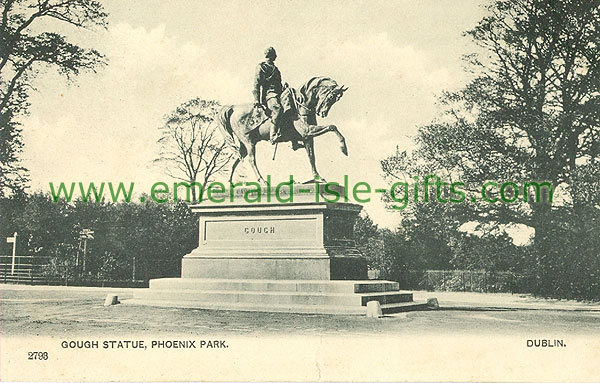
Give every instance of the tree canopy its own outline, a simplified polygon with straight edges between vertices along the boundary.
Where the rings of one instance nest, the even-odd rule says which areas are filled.
[[[575,242],[567,241],[557,244],[557,238],[579,237],[584,232],[597,231],[598,203],[600,112],[600,1],[554,0],[498,0],[488,6],[488,14],[471,30],[466,33],[481,49],[465,58],[472,78],[467,85],[458,91],[444,93],[440,99],[443,111],[435,121],[420,128],[416,137],[417,149],[411,153],[399,152],[382,161],[382,167],[390,180],[401,180],[407,177],[435,174],[449,181],[462,181],[467,192],[479,193],[483,184],[491,180],[501,182],[511,181],[519,184],[518,195],[531,198],[519,198],[513,203],[487,203],[480,200],[432,207],[429,203],[404,210],[405,217],[414,217],[417,209],[437,210],[438,214],[434,219],[447,222],[454,230],[451,236],[458,237],[461,225],[469,222],[478,224],[480,229],[494,235],[498,244],[503,242],[503,229],[518,224],[533,229],[537,276],[541,293],[560,294],[557,289],[564,291],[558,271],[573,267],[575,254],[583,259],[576,275],[587,278],[599,271],[599,264],[592,254],[579,254]],[[550,182],[555,190],[553,200],[547,189],[541,191],[539,199],[534,198],[536,190],[524,188],[525,182]]]
[[[31,91],[35,89],[35,78],[44,66],[52,67],[69,79],[83,71],[93,71],[106,63],[104,56],[96,50],[81,47],[68,41],[67,37],[52,31],[34,32],[40,21],[51,19],[72,25],[77,28],[105,28],[107,24],[107,16],[101,3],[94,0],[1,0],[2,14],[0,24],[0,196],[23,189],[27,180],[26,171],[20,163],[20,156],[23,146],[19,117],[28,112],[28,97]]]

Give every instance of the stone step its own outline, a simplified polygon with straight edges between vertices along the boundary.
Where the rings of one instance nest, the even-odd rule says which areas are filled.
[[[345,306],[323,305],[278,305],[274,304],[266,305],[262,305],[243,303],[235,303],[192,301],[171,301],[167,300],[161,301],[151,301],[140,299],[131,299],[120,302],[124,304],[147,305],[157,307],[184,308],[215,310],[247,311],[256,312],[271,312],[313,314],[348,315],[366,315],[366,306]],[[427,304],[424,302],[402,302],[382,305],[382,310],[385,315],[401,312],[405,312],[427,310]]]
[[[393,303],[387,304],[382,304],[381,306],[383,314],[390,314],[402,312],[417,311],[428,310],[427,302],[414,302],[412,301],[410,302]]]
[[[383,281],[349,281],[343,280],[329,281],[319,280],[315,281],[307,280],[264,280],[214,279],[174,278],[151,279],[149,287],[152,289],[169,290],[178,289],[188,290],[221,291],[225,290],[248,291],[270,291],[293,292],[317,292],[350,293],[393,292],[399,292],[399,285],[397,282]]]
[[[412,293],[400,292],[348,293],[314,292],[284,291],[265,290],[261,291],[233,290],[224,290],[158,289],[152,287],[148,289],[134,290],[134,299],[150,301],[179,301],[186,302],[190,301],[201,302],[235,303],[289,305],[305,305],[366,306],[368,301],[376,300],[383,304],[399,303],[412,301]]]
[[[353,306],[317,305],[263,304],[220,302],[190,301],[172,300],[162,300],[164,301],[137,299],[131,299],[120,302],[123,304],[145,305],[158,307],[188,308],[214,310],[249,311],[254,312],[274,312],[287,313],[310,314],[351,315],[365,315],[366,311],[366,306]]]
[[[368,293],[355,294],[361,296],[361,305],[366,306],[369,301],[375,300],[379,301],[382,305],[387,304],[409,302],[413,302],[413,294],[410,292],[404,292],[398,291],[394,292]]]

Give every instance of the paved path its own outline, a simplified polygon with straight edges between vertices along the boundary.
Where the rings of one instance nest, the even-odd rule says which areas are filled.
[[[442,307],[450,307],[455,308],[459,307],[472,308],[501,308],[514,309],[547,310],[582,311],[596,311],[600,312],[600,302],[581,302],[570,300],[561,300],[555,299],[537,298],[529,294],[489,293],[461,292],[438,292],[416,291],[414,295],[415,300],[426,300],[427,298],[436,297]]]

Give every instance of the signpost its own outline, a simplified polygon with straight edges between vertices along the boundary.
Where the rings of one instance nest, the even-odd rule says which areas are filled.
[[[11,275],[14,275],[15,264],[16,258],[16,244],[17,232],[14,232],[14,233],[13,237],[7,237],[6,242],[8,243],[12,243],[13,245],[12,255],[11,270]]]
[[[91,240],[91,239],[95,238],[93,237],[94,231],[90,229],[84,229],[79,232],[80,245],[82,240],[83,242],[83,262],[82,266],[83,272],[85,272],[86,266],[87,240]],[[78,265],[78,260],[77,258],[76,264]]]

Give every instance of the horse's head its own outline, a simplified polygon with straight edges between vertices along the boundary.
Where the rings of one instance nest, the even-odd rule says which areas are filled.
[[[304,99],[306,106],[315,112],[315,114],[323,118],[327,116],[333,104],[340,99],[348,88],[344,86],[340,86],[332,79],[325,77],[313,77],[300,88],[300,92]]]

